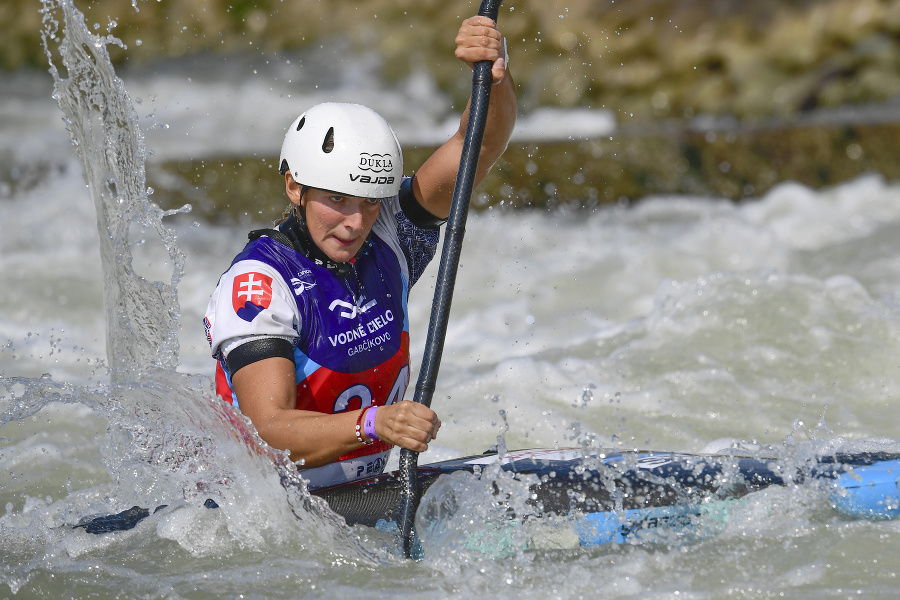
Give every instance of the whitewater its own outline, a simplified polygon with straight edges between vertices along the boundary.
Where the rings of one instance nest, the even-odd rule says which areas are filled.
[[[308,598],[357,597],[635,598],[896,597],[900,559],[900,523],[843,520],[813,488],[769,489],[743,500],[722,531],[706,539],[667,537],[657,543],[574,550],[526,550],[502,560],[467,551],[429,555],[417,563],[404,560],[391,534],[345,524],[308,493],[291,463],[234,423],[240,416],[213,396],[213,366],[201,321],[209,294],[252,228],[268,225],[277,215],[248,214],[242,223],[210,223],[185,212],[162,217],[163,231],[154,226],[152,192],[120,224],[131,260],[119,270],[104,271],[103,235],[110,233],[85,182],[80,156],[98,162],[102,148],[72,145],[60,109],[48,73],[20,74],[5,82],[0,100],[0,155],[17,178],[0,189],[0,558],[0,598]],[[788,182],[737,203],[713,197],[666,196],[591,209],[511,210],[501,207],[470,213],[434,406],[443,420],[439,441],[418,463],[480,453],[489,448],[567,447],[699,451],[768,448],[797,461],[823,449],[898,449],[900,362],[900,185],[873,173],[823,190]],[[230,69],[191,78],[191,65],[120,75],[140,133],[112,142],[141,160],[266,155],[279,146],[283,128],[301,108],[325,99],[367,102],[393,123],[403,144],[427,144],[444,138],[455,115],[424,73],[393,88],[343,57],[333,86],[287,93],[279,69],[247,76]],[[178,295],[157,314],[132,314],[162,336],[159,364],[136,373],[109,358],[109,347],[139,359],[146,343],[122,327],[108,340],[110,279],[142,280],[135,293],[147,301],[171,284]],[[614,117],[603,111],[542,110],[523,115],[516,139],[544,140],[615,133]],[[422,354],[437,267],[435,260],[409,297],[413,374]],[[129,531],[96,536],[71,527],[85,517],[133,507],[167,507]]]

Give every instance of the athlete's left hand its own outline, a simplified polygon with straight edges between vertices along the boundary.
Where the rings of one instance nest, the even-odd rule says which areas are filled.
[[[496,22],[487,17],[481,16],[477,16],[466,19],[463,23],[455,40],[457,46],[455,56],[473,68],[475,63],[484,60],[490,60],[492,64],[492,78],[494,86],[504,79],[507,65],[506,48],[503,37],[498,28]]]
[[[428,449],[428,443],[435,439],[441,423],[435,412],[425,405],[415,402],[405,400],[398,403],[379,408],[375,420],[375,429],[379,438],[384,441],[412,451],[423,452]]]

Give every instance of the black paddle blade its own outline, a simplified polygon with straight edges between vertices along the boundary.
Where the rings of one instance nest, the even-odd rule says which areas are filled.
[[[83,528],[86,532],[97,535],[110,532],[130,530],[151,514],[150,509],[134,506],[129,509],[116,514],[84,519],[72,528]],[[213,499],[207,499],[204,503],[204,507],[211,509],[220,507]],[[169,505],[160,505],[154,510],[153,514],[167,507]]]
[[[129,530],[135,527],[138,523],[151,514],[148,509],[136,506],[116,514],[97,517],[75,525],[73,528],[82,528],[89,533],[97,535],[110,532]],[[165,507],[167,505],[162,505],[155,510],[158,510]]]

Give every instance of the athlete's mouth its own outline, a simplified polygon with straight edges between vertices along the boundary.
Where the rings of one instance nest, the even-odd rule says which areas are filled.
[[[348,247],[353,245],[359,240],[355,239],[349,240],[344,240],[338,237],[334,236],[333,239],[337,241],[339,245],[343,246],[344,247]]]

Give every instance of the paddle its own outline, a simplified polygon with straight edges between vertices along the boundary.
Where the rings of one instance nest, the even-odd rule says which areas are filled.
[[[414,401],[430,407],[441,358],[466,222],[487,116],[492,82],[491,61],[478,61],[474,67],[469,117],[447,225],[422,365],[415,390]],[[399,467],[402,484],[398,514],[398,523],[403,541],[403,550],[408,559],[411,555],[415,514],[419,504],[421,492],[417,475],[418,452],[402,449],[400,456]],[[496,21],[501,0],[483,0],[478,14]]]

